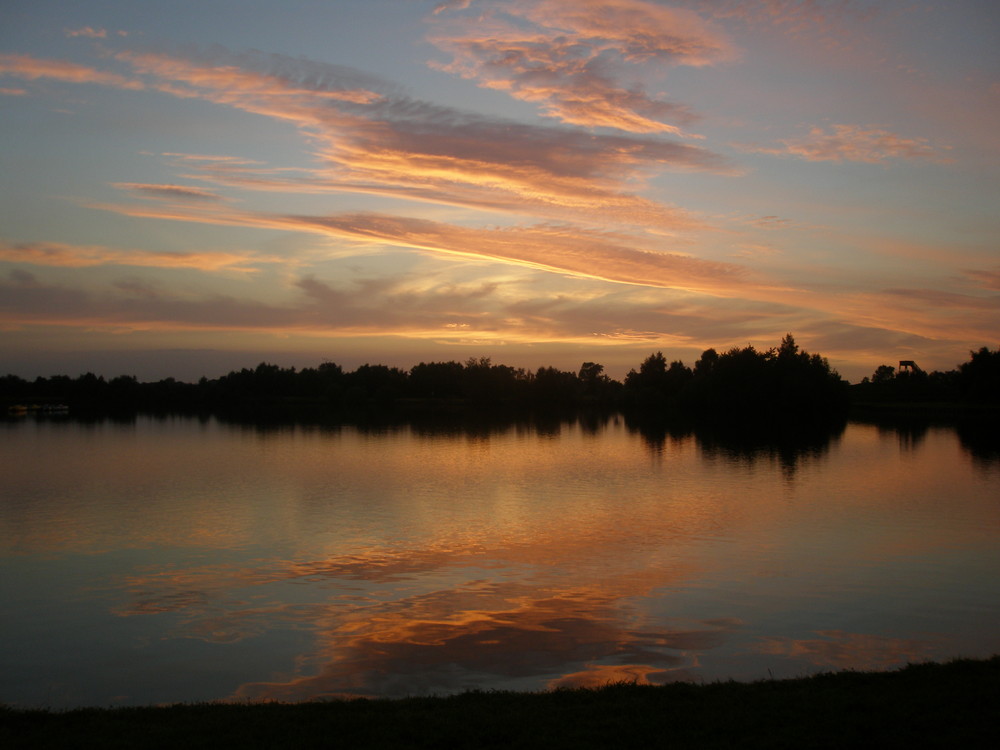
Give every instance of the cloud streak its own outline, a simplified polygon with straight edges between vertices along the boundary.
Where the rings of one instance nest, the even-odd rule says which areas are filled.
[[[62,60],[40,59],[28,54],[0,54],[0,74],[12,76],[28,80],[51,79],[71,83],[83,84],[87,83],[131,90],[142,90],[146,87],[142,82],[115,73],[98,70],[92,67]]]
[[[64,34],[68,37],[81,37],[103,39],[107,37],[107,31],[104,29],[96,29],[88,26],[77,29],[66,29]]]
[[[223,199],[218,193],[202,188],[169,184],[116,183],[115,183],[114,187],[132,192],[140,196],[165,200],[219,201]]]
[[[189,59],[159,53],[122,51],[114,59],[133,67],[136,78],[63,61],[43,60],[24,55],[0,56],[0,72],[27,79],[47,78],[136,90],[156,90],[181,98],[198,98],[293,124],[305,132],[325,166],[296,175],[273,174],[222,161],[193,162],[199,176],[225,184],[277,190],[351,191],[504,212],[536,212],[552,217],[592,218],[600,210],[604,222],[639,223],[666,229],[689,228],[696,223],[685,211],[640,197],[629,191],[660,169],[733,173],[735,167],[720,155],[700,147],[642,135],[592,135],[575,128],[537,126],[485,117],[401,96],[392,86],[353,69],[258,53],[238,55],[219,50]]]
[[[828,131],[820,127],[813,127],[807,137],[799,139],[787,139],[779,141],[781,145],[776,147],[745,145],[740,148],[750,152],[796,157],[811,161],[848,161],[866,163],[884,163],[890,160],[915,160],[944,161],[937,148],[924,138],[906,138],[876,126],[862,126],[842,124],[833,124]]]
[[[732,301],[709,316],[719,335],[728,330],[737,340],[745,338],[743,326],[768,324],[770,338],[778,338],[790,329],[801,331],[822,321],[840,320],[842,324],[937,339],[958,331],[969,340],[988,339],[997,311],[996,299],[970,294],[945,294],[950,315],[944,316],[927,302],[934,296],[925,290],[829,288],[829,284],[780,285],[742,265],[704,260],[696,257],[653,249],[650,237],[594,231],[568,225],[534,225],[481,229],[388,214],[354,213],[325,216],[299,216],[202,209],[194,205],[104,205],[99,207],[134,216],[315,233],[345,241],[381,248],[407,248],[441,256],[502,263],[575,277],[708,296],[700,306],[719,306],[721,298]],[[656,320],[659,332],[682,324],[682,318],[661,317],[655,305],[645,309],[646,320]],[[504,324],[505,335],[522,340],[533,335],[548,336],[522,319],[523,331]],[[639,340],[657,340],[649,326],[639,325]],[[619,334],[626,327],[619,325],[603,332]],[[724,322],[735,313],[740,322]]]
[[[481,86],[505,92],[517,99],[538,104],[543,115],[577,126],[612,128],[634,133],[667,133],[678,135],[697,117],[684,106],[648,94],[638,85],[625,86],[617,80],[622,69],[642,62],[660,67],[681,65],[704,66],[727,60],[734,54],[730,43],[722,34],[709,28],[695,13],[639,0],[615,0],[606,3],[593,0],[548,0],[529,2],[506,2],[476,3],[476,14],[463,16],[433,29],[430,41],[453,57],[450,62],[435,67],[479,82]]]
[[[385,83],[352,69],[263,54],[239,55],[218,51],[191,60],[157,53],[118,52],[114,58],[132,67],[141,80],[70,63],[6,55],[0,70],[24,78],[45,77],[132,89],[155,89],[182,98],[199,98],[294,124],[306,132],[324,166],[310,170],[270,170],[250,164],[208,159],[189,161],[190,176],[224,185],[276,191],[352,192],[511,213],[527,212],[553,219],[593,220],[600,211],[600,221],[647,226],[669,231],[695,228],[699,222],[681,209],[636,195],[627,188],[641,186],[647,177],[661,169],[732,172],[734,166],[708,149],[641,135],[592,135],[574,128],[536,126],[483,117],[401,96]],[[182,197],[179,187],[118,183],[147,195]]]
[[[0,261],[53,267],[78,268],[108,265],[116,265],[155,268],[189,268],[212,272],[224,270],[254,271],[253,264],[277,262],[279,258],[269,257],[259,257],[214,251],[210,252],[160,252],[140,250],[126,250],[94,245],[86,246],[47,242],[9,243],[0,241]]]
[[[250,226],[316,233],[365,244],[405,248],[481,261],[501,262],[585,278],[643,286],[691,291],[727,296],[748,282],[748,271],[739,265],[700,259],[692,256],[649,248],[651,240],[640,236],[590,230],[570,225],[544,224],[482,229],[389,214],[362,212],[320,216],[303,216],[200,209],[181,205],[170,207],[94,203],[94,207],[134,216],[237,226]]]

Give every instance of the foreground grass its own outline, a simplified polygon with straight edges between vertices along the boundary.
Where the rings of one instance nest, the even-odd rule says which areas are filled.
[[[568,690],[545,693],[473,692],[450,697],[303,703],[205,704],[134,708],[86,709],[58,712],[0,707],[0,746],[7,748],[88,747],[116,748],[289,747],[374,748],[593,748],[620,747],[707,748],[1000,747],[1000,655],[991,659],[915,665],[890,673],[843,672],[799,679],[750,683],[676,684],[664,686],[613,685],[597,690]]]

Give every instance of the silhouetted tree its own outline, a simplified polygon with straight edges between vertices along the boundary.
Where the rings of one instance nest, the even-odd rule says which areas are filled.
[[[662,389],[668,400],[673,400],[679,397],[685,388],[693,378],[693,373],[691,369],[687,367],[679,359],[671,362],[663,376],[662,381]]]
[[[895,377],[895,368],[884,364],[877,367],[872,376],[871,382],[877,384],[882,384],[892,381]]]
[[[580,382],[578,376],[574,373],[562,371],[552,367],[541,367],[536,372],[533,379],[531,390],[532,395],[535,400],[544,404],[565,403],[576,401],[580,390]]]
[[[852,399],[859,404],[891,403],[896,404],[923,403],[954,404],[963,402],[973,404],[994,402],[1000,400],[1000,348],[995,353],[983,346],[978,351],[970,352],[970,360],[949,371],[943,372],[935,371],[928,373],[922,370],[908,370],[897,372],[889,365],[880,365],[871,377],[852,387]]]
[[[779,346],[761,353],[751,345],[733,348],[720,355],[713,349],[705,350],[692,371],[680,361],[671,362],[668,368],[661,353],[649,356],[637,372],[633,370],[625,380],[630,396],[629,402],[648,408],[663,407],[692,416],[760,421],[796,419],[809,414],[816,415],[839,412],[846,408],[846,385],[824,358],[800,350],[792,335],[787,334]]]
[[[713,348],[709,348],[703,352],[700,358],[695,364],[693,374],[697,377],[701,378],[706,377],[714,370],[719,358],[717,351]]]
[[[979,402],[994,402],[1000,400],[1000,347],[995,351],[991,351],[985,346],[974,352],[970,352],[970,361],[959,366],[960,387],[964,397],[969,400]]]
[[[586,387],[593,388],[600,380],[603,376],[604,367],[600,364],[592,362],[584,362],[581,366],[578,375],[579,380]]]
[[[502,365],[494,365],[489,357],[467,359],[465,370],[465,394],[467,398],[480,404],[499,403],[526,396],[532,376],[523,369]]]
[[[580,395],[586,402],[600,402],[605,403],[614,399],[621,384],[604,374],[604,365],[592,362],[584,362],[581,366],[577,377],[580,385]]]
[[[461,363],[454,361],[444,362],[420,363],[411,369],[409,375],[409,394],[414,397],[421,398],[456,398],[464,396],[465,369]]]
[[[354,403],[369,401],[384,405],[391,403],[404,394],[407,377],[406,373],[398,368],[380,364],[374,365],[364,364],[351,373],[347,374],[344,379],[347,388],[346,399]]]
[[[631,369],[624,380],[629,402],[640,404],[647,407],[663,407],[665,399],[664,391],[667,363],[663,353],[658,351],[650,355],[641,363],[638,371]]]

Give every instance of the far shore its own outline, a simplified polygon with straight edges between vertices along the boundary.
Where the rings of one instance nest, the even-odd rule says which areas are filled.
[[[454,696],[381,700],[356,699],[294,703],[218,703],[107,709],[89,708],[64,711],[29,710],[0,706],[0,744],[6,748],[86,747],[119,748],[285,747],[380,748],[605,748],[609,747],[678,748],[923,748],[994,748],[1000,745],[1000,655],[988,659],[916,664],[891,672],[837,672],[796,679],[752,682],[676,683],[665,685],[614,684],[598,689],[558,690],[544,693],[470,692]]]

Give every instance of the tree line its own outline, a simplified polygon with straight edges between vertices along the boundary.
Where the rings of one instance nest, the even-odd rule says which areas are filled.
[[[1000,351],[978,350],[969,362],[948,373],[896,372],[893,367],[879,366],[874,375],[851,388],[821,355],[802,352],[790,333],[775,347],[761,351],[749,345],[720,353],[713,349],[705,350],[691,368],[679,360],[668,362],[661,352],[652,353],[620,382],[609,377],[600,363],[584,362],[576,372],[543,366],[533,371],[494,363],[487,356],[464,361],[422,362],[407,370],[380,364],[365,364],[350,372],[332,361],[299,370],[266,363],[190,384],[169,378],[154,382],[140,382],[133,376],[123,375],[107,380],[90,372],[75,378],[60,375],[28,381],[12,374],[0,378],[0,401],[8,405],[21,403],[66,404],[74,408],[171,409],[207,410],[283,404],[340,408],[410,404],[498,406],[521,404],[534,406],[603,405],[654,413],[762,419],[842,414],[852,400],[947,400],[996,401],[1000,392]]]
[[[660,352],[649,356],[637,370],[631,370],[624,379],[625,404],[675,411],[682,414],[726,418],[738,416],[760,419],[783,419],[787,417],[819,416],[841,414],[846,411],[849,400],[848,385],[821,355],[801,351],[792,334],[786,334],[779,346],[761,351],[750,345],[742,348],[735,347],[721,354],[714,349],[705,350],[691,369],[679,360],[668,363]]]
[[[577,373],[543,366],[534,371],[493,363],[488,356],[459,361],[420,363],[407,370],[380,364],[365,364],[350,372],[333,362],[301,369],[262,362],[254,368],[244,368],[211,380],[203,376],[197,383],[187,383],[168,378],[154,382],[141,382],[133,376],[122,375],[109,380],[89,372],[76,378],[60,375],[28,381],[12,374],[0,378],[0,401],[7,404],[35,402],[46,404],[58,402],[73,406],[117,406],[131,408],[210,408],[274,404],[307,404],[340,407],[376,405],[381,406],[410,402],[494,404],[527,403],[569,404],[591,403],[608,404],[617,402],[623,385],[607,376],[602,365],[586,361]]]
[[[896,404],[957,404],[1000,404],[1000,348],[994,351],[982,346],[979,350],[970,352],[970,359],[951,370],[926,372],[912,363],[898,368],[884,364],[877,367],[873,374],[852,387],[852,399],[859,403]]]

